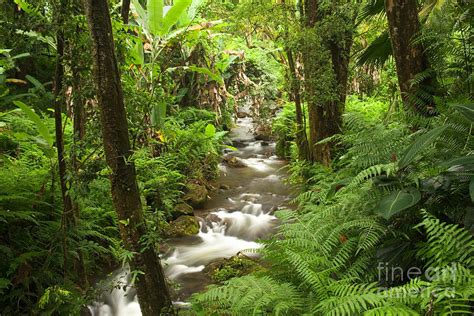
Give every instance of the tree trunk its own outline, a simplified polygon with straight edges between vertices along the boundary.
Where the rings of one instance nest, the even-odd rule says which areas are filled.
[[[296,117],[296,142],[298,150],[299,160],[310,160],[310,157],[306,132],[306,129],[302,107],[301,96],[300,89],[301,91],[300,82],[297,73],[295,62],[292,51],[289,48],[287,51],[287,55],[290,74],[290,87],[292,98],[295,103]]]
[[[121,13],[122,20],[124,24],[128,24],[129,23],[129,19],[130,3],[132,1],[128,0],[122,0]]]
[[[75,144],[77,144],[84,139],[86,131],[85,128],[86,122],[86,118],[85,99],[82,95],[81,87],[82,83],[82,77],[78,67],[72,66],[73,78],[72,86],[73,96],[73,124],[74,140]]]
[[[412,80],[418,74],[424,72],[430,68],[428,61],[421,44],[412,44],[414,37],[420,33],[420,23],[418,17],[417,0],[386,0],[385,5],[393,53],[395,60],[399,85],[400,90],[403,102],[407,108],[410,108],[421,114],[426,115],[434,114],[435,110],[433,104],[432,93],[437,81],[429,76],[419,84],[412,84]],[[424,89],[423,93],[419,93],[420,89]]]
[[[120,221],[120,230],[122,239],[128,250],[135,253],[130,266],[133,271],[142,271],[145,275],[139,276],[136,286],[142,313],[145,316],[158,315],[171,311],[171,302],[163,270],[158,256],[153,246],[147,246],[141,242],[148,235],[136,179],[135,167],[129,160],[131,153],[127,121],[119,72],[114,50],[111,22],[107,0],[84,0],[84,5],[93,44],[94,72],[98,101],[100,109],[104,147],[107,162],[112,172],[110,177],[113,202]]]
[[[68,193],[67,180],[66,174],[67,170],[66,161],[64,155],[64,144],[63,135],[62,116],[61,103],[63,102],[62,93],[63,88],[64,68],[63,60],[64,54],[64,33],[62,29],[63,25],[65,4],[62,0],[57,15],[58,29],[56,33],[56,45],[57,53],[54,80],[54,84],[53,93],[55,98],[54,103],[55,131],[56,142],[58,161],[59,177],[63,206],[62,222],[63,236],[63,253],[64,259],[63,267],[65,279],[66,278],[69,267],[67,240],[68,231],[70,228],[75,226],[75,217],[73,211],[72,201]]]
[[[308,108],[310,136],[309,144],[310,150],[310,156],[312,161],[321,163],[326,166],[330,164],[332,152],[335,146],[335,142],[329,142],[318,144],[321,140],[335,135],[341,132],[342,121],[341,117],[344,107],[347,89],[349,55],[352,44],[352,31],[350,27],[339,37],[342,39],[327,38],[323,31],[315,30],[317,22],[324,21],[327,13],[318,13],[318,0],[307,0],[305,4],[305,28],[320,33],[315,35],[321,43],[318,47],[319,51],[315,53],[316,48],[308,45],[303,53],[305,72],[305,84]]]

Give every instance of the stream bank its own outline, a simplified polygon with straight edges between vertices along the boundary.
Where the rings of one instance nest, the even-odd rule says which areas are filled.
[[[224,258],[231,258],[240,253],[249,257],[255,256],[251,250],[262,247],[256,240],[269,236],[274,230],[278,222],[273,212],[284,205],[289,200],[290,188],[282,181],[286,174],[285,168],[286,162],[274,156],[275,144],[270,142],[255,139],[253,132],[253,123],[251,118],[239,118],[236,127],[228,134],[237,150],[225,152],[223,162],[219,165],[220,175],[216,181],[218,189],[211,193],[209,198],[200,209],[194,210],[194,216],[199,220],[199,232],[194,236],[169,239],[167,243],[169,248],[163,256],[163,264],[167,276],[175,286],[173,292],[173,299],[176,305],[184,305],[189,296],[204,289],[212,281],[210,277],[212,265]],[[141,315],[134,288],[128,287],[115,288],[112,292],[104,293],[100,302],[95,302],[90,308],[92,315],[98,316],[113,315]],[[129,282],[128,272],[124,270],[115,273],[110,279],[116,284]]]

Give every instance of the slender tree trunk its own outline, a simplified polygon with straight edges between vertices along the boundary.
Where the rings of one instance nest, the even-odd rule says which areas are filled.
[[[429,115],[435,112],[433,103],[432,94],[436,88],[436,78],[428,77],[419,84],[411,84],[416,75],[425,71],[430,68],[428,60],[424,52],[421,44],[413,44],[412,42],[415,36],[419,34],[420,30],[420,23],[418,17],[417,0],[386,0],[385,5],[393,53],[395,60],[399,85],[400,90],[403,102],[407,108],[410,108],[423,115]],[[424,89],[423,93],[419,93],[420,89]]]
[[[131,269],[135,271],[142,271],[144,275],[139,276],[136,286],[142,313],[145,316],[157,315],[171,311],[171,302],[163,270],[158,256],[153,246],[145,246],[141,241],[146,237],[147,233],[136,177],[135,167],[129,160],[131,153],[127,122],[119,71],[114,51],[112,29],[107,0],[83,0],[84,5],[93,44],[95,82],[102,123],[102,133],[106,158],[108,164],[112,172],[110,178],[113,203],[118,215],[122,239],[128,250],[133,252],[134,256],[131,263]]]
[[[54,86],[53,93],[55,98],[54,103],[55,130],[57,153],[58,159],[59,177],[63,206],[62,224],[63,234],[63,250],[64,262],[63,266],[65,278],[69,267],[67,240],[68,230],[75,225],[75,218],[73,212],[73,208],[72,201],[68,193],[67,180],[66,176],[67,168],[66,161],[64,155],[64,146],[62,120],[62,116],[61,103],[63,102],[62,93],[63,88],[64,68],[63,60],[64,54],[64,33],[62,29],[64,18],[65,4],[62,0],[57,15],[58,29],[56,35],[56,43],[57,54],[54,81]]]
[[[82,77],[80,72],[78,68],[73,66],[72,70],[73,74],[72,91],[73,89],[73,123],[74,141],[76,145],[84,139],[86,131],[85,129],[86,121],[86,117],[85,100],[82,94],[81,87],[82,81]]]
[[[295,103],[296,117],[296,142],[298,149],[299,158],[302,160],[310,160],[307,136],[306,133],[306,129],[302,107],[301,96],[301,90],[299,78],[298,78],[295,64],[295,60],[292,52],[289,48],[287,51],[287,55],[291,81],[290,85],[291,93],[293,99]]]
[[[122,20],[124,24],[128,24],[129,23],[129,19],[130,3],[132,1],[128,0],[122,0],[121,13]]]

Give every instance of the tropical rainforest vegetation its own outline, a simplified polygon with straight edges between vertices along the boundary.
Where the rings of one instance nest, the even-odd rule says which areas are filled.
[[[129,264],[142,315],[471,315],[474,311],[474,106],[473,1],[466,0],[62,0],[0,0],[0,315],[90,315],[87,306],[98,298],[97,282],[115,269]],[[274,234],[260,240],[252,261],[258,268],[238,271],[244,265],[240,260],[218,274],[206,289],[189,297],[185,310],[174,304],[172,285],[163,268],[163,246],[176,233],[177,209],[202,207],[209,194],[218,192],[215,183],[224,152],[238,150],[228,137],[238,117],[252,116],[258,140],[276,143],[276,154],[287,161],[287,183],[295,192],[287,206],[275,212],[280,222]]]

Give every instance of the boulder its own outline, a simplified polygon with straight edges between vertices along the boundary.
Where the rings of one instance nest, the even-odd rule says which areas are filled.
[[[203,271],[207,275],[211,278],[214,282],[221,283],[234,277],[238,277],[246,275],[253,272],[258,271],[264,269],[256,262],[243,255],[237,255],[232,257],[228,258],[219,259],[207,265]]]
[[[192,207],[194,208],[198,208],[202,207],[207,200],[208,195],[208,191],[205,185],[199,183],[193,182],[191,182],[186,185],[187,193],[184,195],[183,200]]]
[[[243,111],[238,111],[236,114],[237,117],[240,118],[246,118],[248,115],[248,113]]]
[[[261,126],[257,127],[254,134],[255,134],[255,139],[259,141],[270,141],[271,137],[271,128],[267,126]]]
[[[232,156],[224,156],[223,158],[223,162],[230,167],[235,168],[240,168],[247,167],[247,165],[240,159],[236,157]]]
[[[169,224],[169,228],[164,232],[165,237],[174,238],[181,237],[185,237],[192,236],[198,234],[199,230],[199,223],[197,219],[193,216],[184,215],[173,221]]]
[[[183,202],[176,205],[171,213],[172,218],[175,219],[176,219],[181,216],[186,215],[193,215],[193,207],[188,204]]]
[[[270,141],[271,138],[270,135],[263,133],[257,133],[255,136],[255,140],[259,141],[263,141],[267,142]]]
[[[224,190],[229,190],[230,188],[230,186],[225,184],[220,184],[219,187],[219,189]]]

